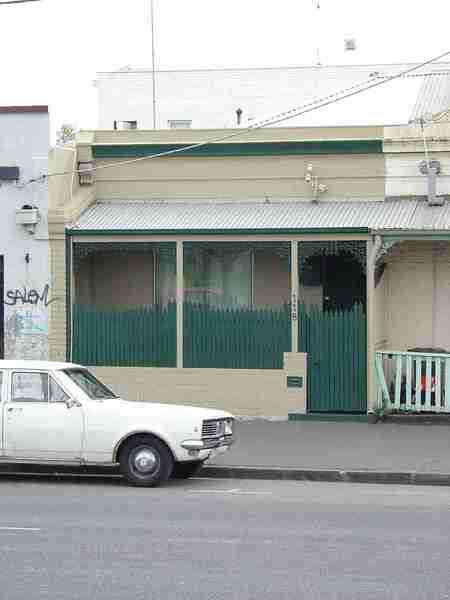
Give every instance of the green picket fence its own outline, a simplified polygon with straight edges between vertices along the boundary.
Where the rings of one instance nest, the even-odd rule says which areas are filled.
[[[131,366],[176,367],[176,304],[170,304],[165,308],[156,306],[126,310],[100,310],[94,307],[75,305],[73,313],[73,362],[94,366]]]
[[[283,352],[290,351],[291,341],[290,308],[286,306],[272,309],[237,308],[220,308],[191,303],[184,303],[184,366],[188,368],[270,369],[283,369]]]
[[[299,351],[308,353],[308,412],[335,412],[366,413],[367,344],[366,339],[366,318],[361,304],[355,304],[350,311],[323,311],[316,308],[308,309],[303,305],[299,305]]]

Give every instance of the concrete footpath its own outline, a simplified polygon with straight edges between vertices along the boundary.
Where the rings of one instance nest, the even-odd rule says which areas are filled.
[[[450,485],[450,427],[446,425],[377,424],[322,422],[270,422],[258,420],[236,423],[236,443],[227,453],[212,460],[200,472],[200,476],[266,479],[410,484],[423,485]]]
[[[238,421],[236,425],[236,442],[228,452],[206,463],[197,476],[204,477],[278,480],[321,481],[361,483],[431,485],[450,486],[450,425],[375,424],[340,422],[273,422],[261,420],[249,421]],[[22,474],[73,477],[85,476],[100,479],[120,477],[117,468],[93,466],[60,465],[56,466],[7,464],[0,466],[0,473],[14,477]]]

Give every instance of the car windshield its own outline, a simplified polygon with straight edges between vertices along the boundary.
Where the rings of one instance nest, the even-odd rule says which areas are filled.
[[[85,369],[66,369],[62,371],[79,387],[83,390],[88,397],[94,400],[99,400],[117,398],[117,396],[107,387],[102,383],[91,373]]]

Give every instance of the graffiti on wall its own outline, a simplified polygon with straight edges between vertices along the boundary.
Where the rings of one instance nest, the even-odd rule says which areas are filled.
[[[47,283],[40,292],[34,288],[28,288],[24,285],[22,289],[8,290],[6,293],[6,299],[3,300],[4,304],[9,306],[24,305],[42,305],[46,307],[53,302],[56,298],[49,298],[50,291],[50,287]]]
[[[39,289],[25,285],[20,288],[7,290],[2,300],[5,307],[5,357],[20,359],[48,359],[48,335],[49,331],[48,320],[48,306],[57,299],[51,298],[50,288],[48,284]]]

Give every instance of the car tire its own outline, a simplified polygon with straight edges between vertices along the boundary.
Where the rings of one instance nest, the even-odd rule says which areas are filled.
[[[150,436],[139,436],[128,441],[120,452],[120,469],[127,482],[135,486],[144,487],[155,487],[168,480],[172,472],[174,463],[172,455],[170,451],[164,443],[158,439]]]
[[[195,475],[199,472],[203,465],[203,459],[198,461],[178,462],[174,465],[172,476],[173,479],[187,479]]]

